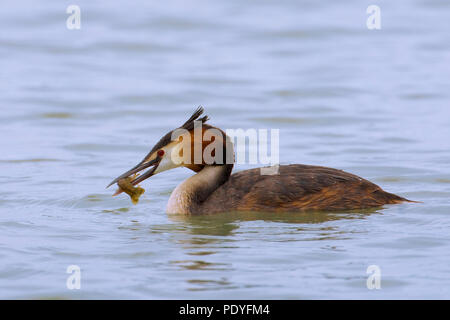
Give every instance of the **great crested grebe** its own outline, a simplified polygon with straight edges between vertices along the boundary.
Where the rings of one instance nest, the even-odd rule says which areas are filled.
[[[259,168],[237,172],[231,175],[234,163],[234,153],[226,150],[233,150],[233,144],[224,131],[204,123],[208,120],[207,116],[200,117],[204,110],[200,106],[194,113],[181,127],[166,134],[160,140],[140,163],[111,182],[108,187],[122,179],[133,177],[130,184],[135,185],[158,173],[178,167],[186,167],[197,173],[177,186],[170,196],[167,207],[167,213],[184,214],[205,214],[238,211],[290,212],[314,210],[346,210],[378,207],[387,204],[394,204],[411,201],[391,193],[386,192],[373,183],[357,176],[340,170],[325,167],[296,164],[288,165],[280,165],[278,175],[262,175]],[[211,152],[213,159],[206,159],[205,152],[214,142],[220,146]],[[213,139],[204,139],[204,134],[209,128],[220,134]],[[135,174],[149,167],[152,168],[140,176],[134,177]],[[200,148],[200,154],[196,151],[196,147]],[[200,123],[200,132],[197,128]],[[120,187],[116,194],[121,192]]]

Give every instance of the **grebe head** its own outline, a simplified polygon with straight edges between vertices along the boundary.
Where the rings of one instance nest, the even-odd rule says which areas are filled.
[[[204,123],[209,119],[207,115],[200,117],[205,109],[199,107],[185,123],[180,127],[171,131],[164,135],[139,164],[115,179],[106,187],[108,187],[122,179],[131,176],[149,168],[146,172],[136,177],[131,183],[135,185],[158,173],[179,167],[185,167],[197,172],[201,171],[207,166],[218,166],[227,165],[232,167],[234,162],[234,157],[233,144],[227,135],[220,129]]]

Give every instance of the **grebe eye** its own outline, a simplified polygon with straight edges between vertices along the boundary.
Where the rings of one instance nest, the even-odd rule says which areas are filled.
[[[161,157],[165,154],[164,150],[158,150],[157,154],[160,158]]]

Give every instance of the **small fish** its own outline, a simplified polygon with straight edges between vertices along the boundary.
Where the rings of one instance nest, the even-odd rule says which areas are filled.
[[[145,191],[146,190],[140,187],[134,187],[131,183],[132,180],[133,182],[134,177],[128,177],[126,178],[120,179],[116,184],[120,187],[119,188],[113,196],[120,194],[122,192],[124,192],[129,195],[132,202],[135,206],[138,202],[140,197]]]

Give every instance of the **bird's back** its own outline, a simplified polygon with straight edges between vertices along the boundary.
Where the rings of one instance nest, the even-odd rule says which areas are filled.
[[[387,204],[398,203],[409,200],[384,191],[375,184],[362,178],[344,171],[325,167],[295,164],[279,166],[279,175],[261,175],[259,168],[241,171],[231,175],[229,179],[209,196],[200,207],[201,213],[210,213],[232,211],[246,211],[287,212],[315,210],[345,210],[377,207]]]

